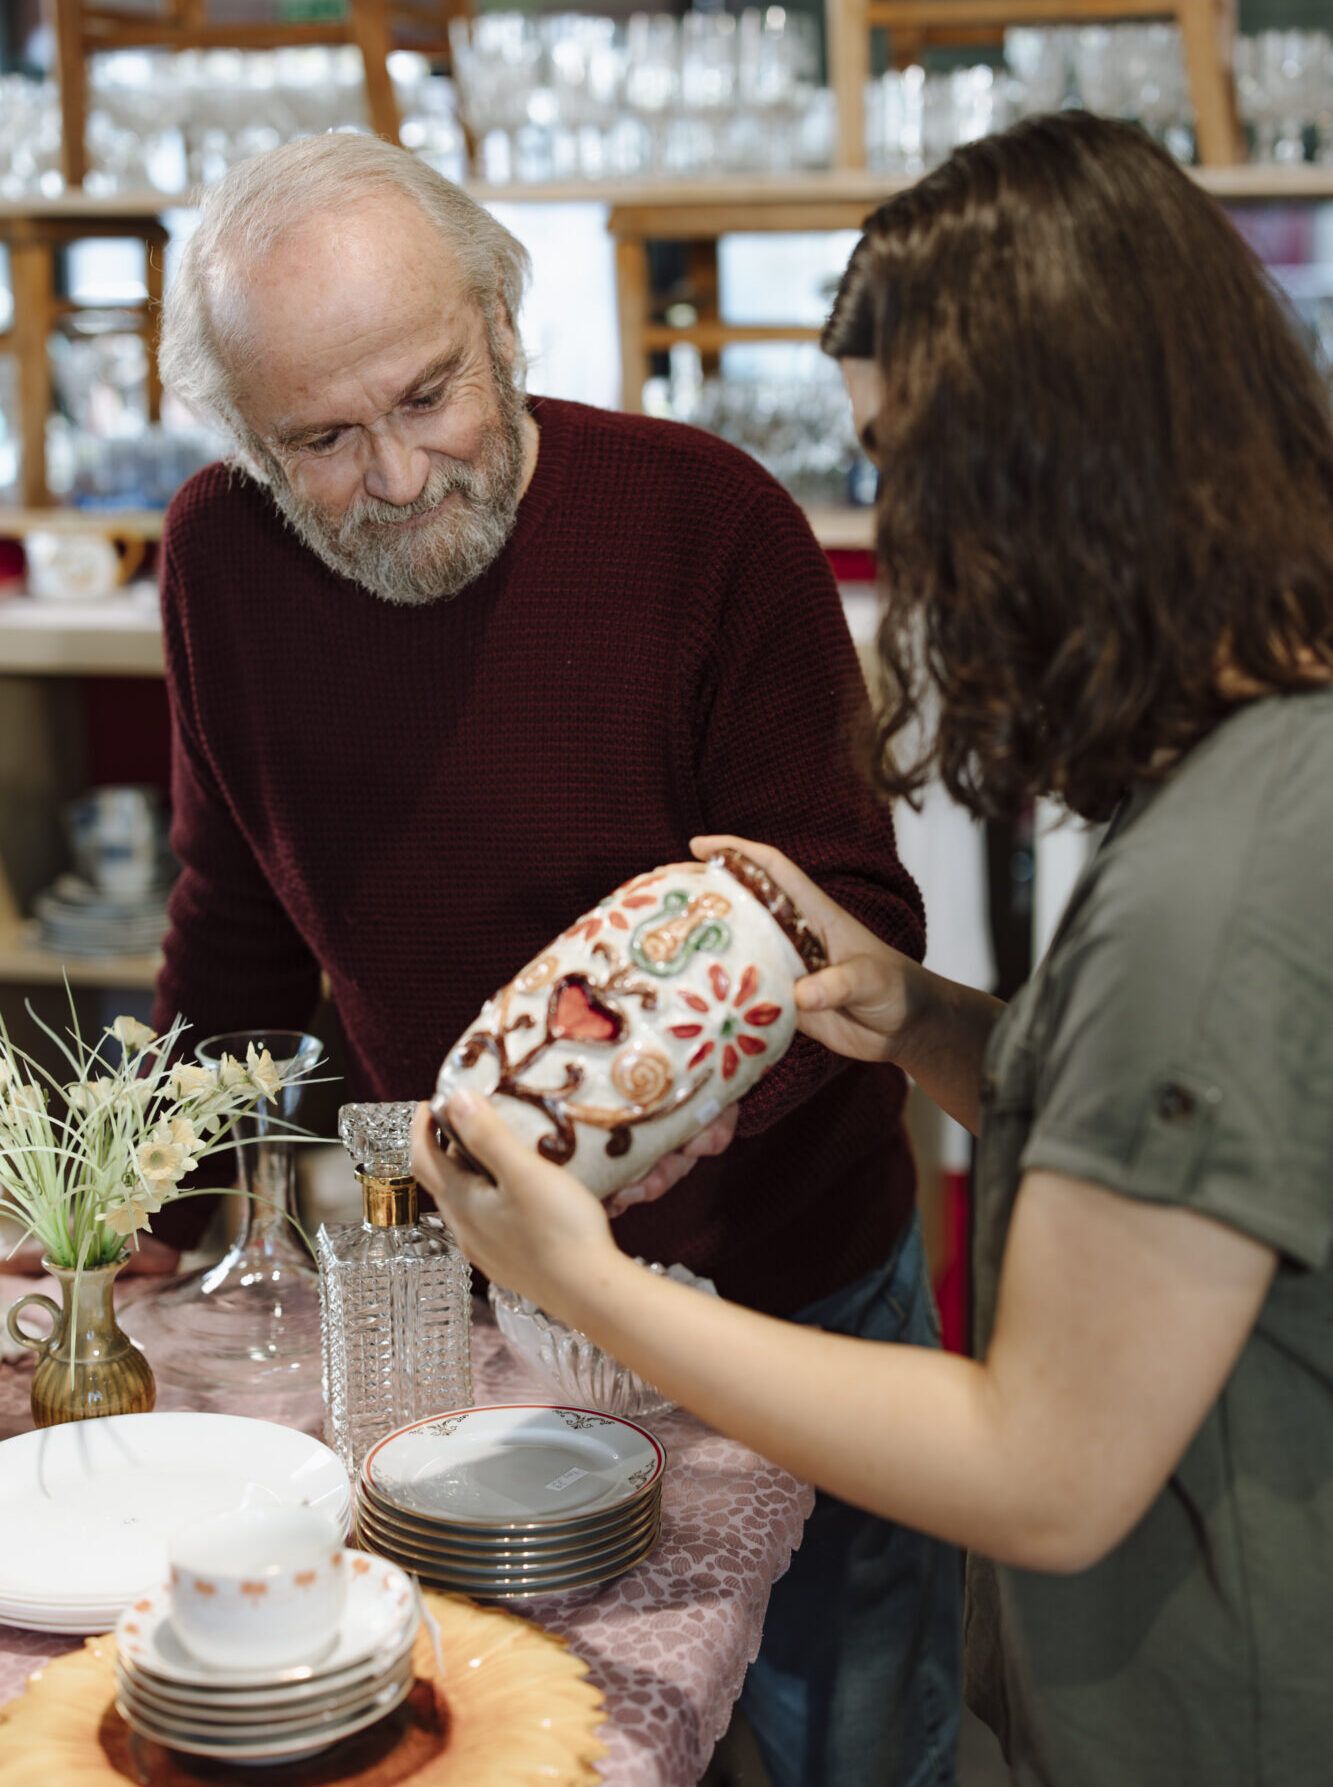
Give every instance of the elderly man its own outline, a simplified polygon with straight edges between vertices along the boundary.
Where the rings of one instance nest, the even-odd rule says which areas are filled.
[[[171,506],[161,555],[164,619],[174,724],[174,844],[181,860],[156,1017],[182,1012],[202,1033],[309,1022],[323,971],[346,1033],[350,1097],[399,1100],[428,1093],[439,1061],[487,995],[579,913],[632,873],[685,855],[691,834],[726,830],[779,844],[885,939],[920,955],[924,930],[916,891],[896,859],[891,824],[864,793],[846,743],[865,697],[828,568],[795,505],[750,459],[687,428],[524,396],[517,319],[526,270],[525,251],[492,217],[405,152],[346,134],[294,144],[235,169],[209,195],[165,307],[162,371],[169,385],[233,434],[236,460],[194,477]],[[802,1040],[744,1104],[731,1147],[618,1221],[626,1250],[713,1276],[723,1294],[770,1312],[862,1334],[931,1342],[898,1077],[880,1068],[849,1066]],[[791,1571],[778,1585],[745,1698],[776,1782],[936,1784],[953,1778],[957,1582],[951,1553],[823,1499]]]

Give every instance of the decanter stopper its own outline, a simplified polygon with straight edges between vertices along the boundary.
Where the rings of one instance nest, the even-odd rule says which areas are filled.
[[[340,1139],[351,1158],[362,1191],[364,1220],[377,1227],[401,1226],[418,1220],[418,1188],[412,1171],[410,1129],[416,1106],[411,1100],[380,1103],[348,1103],[340,1107],[338,1125]]]

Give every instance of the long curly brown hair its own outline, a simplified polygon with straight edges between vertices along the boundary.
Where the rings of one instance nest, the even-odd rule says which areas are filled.
[[[882,470],[876,534],[888,594],[878,643],[886,686],[873,756],[883,790],[911,799],[932,773],[978,815],[1012,815],[1036,794],[1053,793],[1086,818],[1106,817],[1130,783],[1156,777],[1249,695],[1325,682],[1333,665],[1333,436],[1328,395],[1284,305],[1224,212],[1137,127],[1065,112],[960,148],[943,166],[872,214],[845,274],[822,343],[832,356],[877,358],[884,390],[871,441]],[[932,713],[927,742],[908,763],[894,762],[905,729]]]

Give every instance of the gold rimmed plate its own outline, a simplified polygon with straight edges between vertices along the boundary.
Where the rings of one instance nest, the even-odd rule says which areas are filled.
[[[462,1564],[553,1561],[596,1550],[631,1536],[660,1515],[660,1495],[654,1490],[616,1519],[568,1533],[527,1538],[499,1536],[491,1540],[479,1540],[471,1533],[460,1535],[445,1523],[414,1522],[401,1517],[367,1496],[359,1497],[357,1516],[405,1545],[445,1553]]]
[[[117,1667],[117,1687],[127,1704],[165,1726],[240,1738],[320,1726],[336,1718],[349,1717],[378,1702],[385,1691],[411,1674],[411,1656],[408,1650],[389,1667],[346,1690],[284,1708],[279,1706],[232,1708],[209,1700],[188,1705],[156,1694],[150,1684],[120,1663]]]
[[[660,1528],[660,1518],[655,1516],[640,1527],[593,1550],[559,1558],[532,1560],[461,1559],[427,1545],[417,1546],[403,1541],[365,1516],[361,1529],[364,1539],[381,1550],[382,1555],[402,1561],[404,1566],[415,1571],[430,1569],[433,1573],[447,1572],[452,1581],[542,1581],[595,1569],[611,1560],[634,1552],[642,1544],[655,1538]]]
[[[654,1525],[636,1544],[610,1554],[595,1565],[536,1573],[458,1573],[446,1562],[428,1559],[403,1561],[425,1582],[449,1591],[487,1599],[505,1599],[547,1597],[611,1580],[636,1566],[654,1549],[660,1530]],[[370,1546],[382,1543],[367,1532],[363,1541]],[[385,1555],[401,1556],[385,1542]]]
[[[374,1684],[386,1678],[410,1654],[416,1635],[415,1622],[394,1646],[339,1675],[305,1683],[281,1684],[269,1690],[229,1691],[217,1692],[201,1686],[184,1686],[162,1679],[140,1668],[124,1656],[118,1655],[116,1668],[144,1695],[184,1714],[197,1712],[219,1717],[234,1712],[240,1719],[297,1716],[369,1691]]]
[[[242,1762],[292,1761],[314,1755],[388,1715],[407,1697],[413,1683],[410,1669],[403,1680],[385,1688],[373,1704],[356,1714],[273,1735],[244,1738],[217,1738],[171,1720],[166,1724],[118,1691],[116,1709],[133,1729],[167,1747],[192,1754]]]
[[[658,1440],[638,1424],[590,1410],[549,1404],[505,1404],[455,1411],[410,1425],[378,1442],[365,1458],[362,1481],[374,1497],[402,1513],[484,1533],[552,1530],[625,1510],[662,1478],[666,1453]]]

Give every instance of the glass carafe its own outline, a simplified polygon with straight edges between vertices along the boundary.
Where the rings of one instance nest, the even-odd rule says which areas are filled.
[[[263,1101],[236,1124],[242,1196],[239,1231],[221,1260],[126,1308],[122,1325],[148,1357],[160,1385],[188,1391],[196,1408],[248,1410],[300,1421],[319,1407],[321,1365],[317,1269],[291,1220],[295,1213],[295,1149],[291,1131],[305,1088],[300,1081],[283,1085],[275,1102]],[[268,1051],[277,1065],[295,1062],[307,1074],[321,1058],[321,1043],[314,1037],[298,1031],[258,1030],[215,1035],[197,1044],[196,1055],[205,1066],[220,1068],[224,1054],[244,1063],[249,1046]]]

